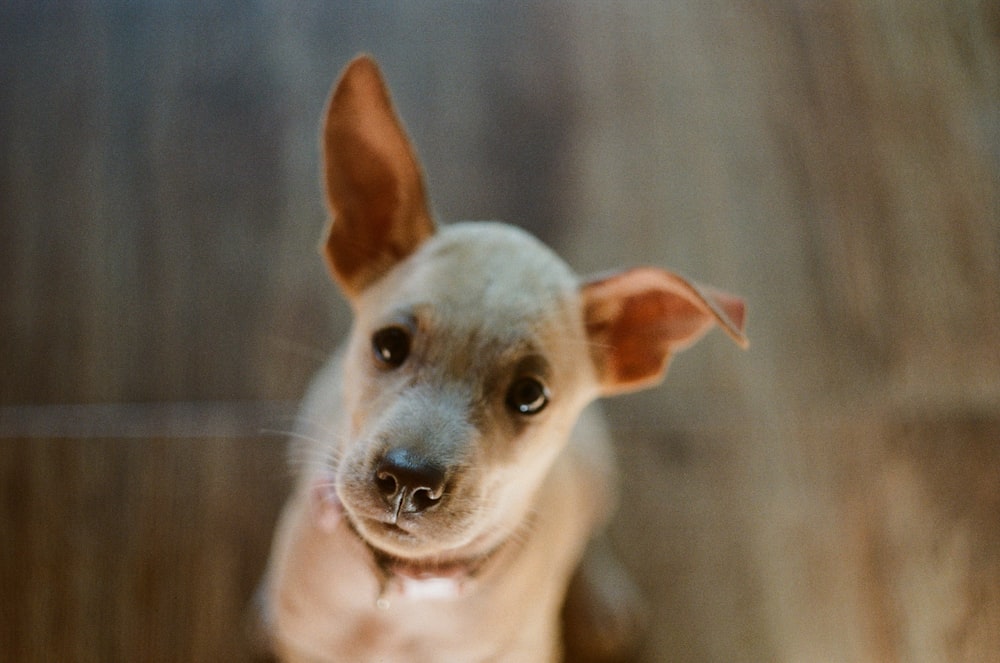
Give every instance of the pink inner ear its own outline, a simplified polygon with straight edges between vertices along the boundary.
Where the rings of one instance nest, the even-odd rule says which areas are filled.
[[[332,274],[349,297],[358,293],[411,253],[434,232],[434,224],[428,212],[419,163],[392,106],[390,96],[376,64],[369,57],[361,56],[350,63],[332,92],[324,127],[324,164],[328,204],[333,218],[324,246],[325,255]]]
[[[592,344],[594,360],[607,394],[639,388],[659,381],[664,375],[672,354],[692,345],[715,324],[719,324],[741,346],[747,346],[742,330],[746,312],[743,300],[723,292],[698,286],[670,272],[652,268],[638,268],[584,284],[581,290],[584,306],[585,324]]]
[[[614,350],[609,359],[609,367],[619,383],[636,385],[661,378],[673,353],[686,347],[696,340],[710,327],[712,320],[710,316],[683,298],[659,291],[648,291],[628,297],[623,303],[621,313],[608,330],[607,342]]]

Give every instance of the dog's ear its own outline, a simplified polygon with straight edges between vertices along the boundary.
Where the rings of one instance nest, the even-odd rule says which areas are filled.
[[[394,111],[388,91],[374,60],[363,54],[346,67],[330,98],[323,133],[323,149],[327,200],[332,218],[322,249],[332,274],[349,297],[354,296],[415,250],[428,237],[434,233],[434,223],[429,214],[420,166],[403,128]]]
[[[743,333],[745,305],[742,299],[711,288],[697,285],[671,272],[654,268],[637,268],[608,276],[598,277],[584,283],[581,287],[585,324],[602,392],[606,395],[635,390],[657,383],[663,378],[672,355],[690,346],[716,324],[722,327],[736,343],[745,348],[749,344]]]

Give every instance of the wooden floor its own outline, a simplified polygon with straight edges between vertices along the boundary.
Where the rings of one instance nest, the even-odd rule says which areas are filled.
[[[676,358],[664,386],[607,403],[623,469],[624,490],[612,537],[653,606],[641,663],[987,662],[1000,650],[1000,24],[995,3],[915,1],[634,2],[310,3],[228,0],[129,3],[0,2],[0,663],[249,660],[245,618],[289,481],[283,442],[308,379],[346,330],[350,317],[314,248],[326,220],[318,186],[317,127],[329,86],[344,63],[361,50],[379,58],[423,164],[435,214],[443,221],[502,218],[538,234],[584,275],[633,264],[662,265],[748,298],[750,350],[743,354],[717,332]]]

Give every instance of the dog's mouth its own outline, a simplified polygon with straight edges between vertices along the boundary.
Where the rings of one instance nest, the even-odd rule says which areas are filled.
[[[426,537],[414,531],[410,522],[387,515],[380,518],[354,514],[344,504],[331,482],[321,480],[313,490],[314,512],[317,524],[329,532],[343,524],[370,551],[374,564],[385,578],[398,578],[405,581],[420,581],[438,579],[465,580],[475,576],[509,544],[504,540],[490,544],[476,540],[470,545],[461,546],[466,554],[445,552],[436,547],[433,552],[423,552],[428,546]]]
[[[403,557],[393,553],[375,541],[373,537],[362,532],[352,519],[348,518],[348,523],[353,531],[370,549],[377,563],[382,570],[395,575],[418,579],[433,577],[445,577],[469,574],[486,555],[478,555],[468,558],[450,558],[439,555],[433,555],[418,557]],[[380,542],[387,539],[404,545],[417,537],[396,524],[377,522],[367,524],[378,532]]]
[[[395,545],[406,547],[411,547],[419,544],[420,538],[403,524],[398,521],[393,521],[368,518],[361,518],[357,520],[349,516],[348,520],[357,534],[371,546],[375,548],[380,547],[372,541],[390,541]]]
[[[391,560],[395,563],[418,567],[451,564],[451,560],[480,556],[482,547],[480,537],[474,537],[470,540],[456,536],[454,532],[449,532],[451,541],[447,541],[445,536],[428,529],[428,524],[420,519],[400,518],[386,514],[371,516],[355,513],[349,508],[343,507],[347,522],[355,534],[377,555]]]

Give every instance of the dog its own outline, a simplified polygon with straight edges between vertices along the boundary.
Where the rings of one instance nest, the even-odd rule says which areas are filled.
[[[354,320],[347,342],[315,379],[306,396],[291,453],[301,475],[279,521],[262,590],[263,616],[273,653],[283,661],[551,663],[569,657],[612,660],[632,645],[642,613],[633,603],[635,593],[599,532],[613,510],[616,489],[613,459],[601,421],[588,405],[597,398],[658,384],[672,356],[718,325],[743,347],[744,301],[658,268],[638,268],[582,279],[548,248],[523,230],[497,222],[463,222],[440,227],[431,217],[420,168],[375,61],[361,55],[347,66],[329,98],[322,135],[326,196],[332,219],[321,247],[331,274],[351,304]]]

